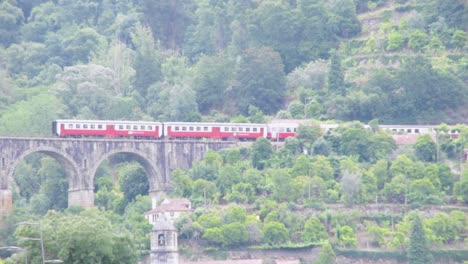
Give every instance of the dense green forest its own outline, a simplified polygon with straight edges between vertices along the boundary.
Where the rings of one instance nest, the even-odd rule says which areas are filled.
[[[467,43],[466,28],[468,17],[464,1],[422,0],[294,0],[272,1],[196,0],[170,1],[132,0],[119,1],[105,0],[29,0],[3,0],[0,6],[0,117],[2,134],[47,134],[50,120],[57,117],[64,118],[199,121],[228,121],[234,117],[249,114],[249,105],[255,106],[265,114],[282,118],[304,118],[370,121],[377,118],[383,123],[458,123],[467,119]]]
[[[333,263],[335,255],[362,256],[364,249],[384,257],[416,263],[427,263],[445,256],[457,260],[468,259],[465,249],[468,226],[468,167],[461,162],[461,153],[468,145],[468,74],[467,41],[468,11],[463,0],[131,0],[2,0],[0,4],[0,136],[50,136],[50,122],[57,118],[240,122],[262,122],[277,118],[311,119],[341,123],[339,128],[324,135],[315,121],[300,127],[297,137],[279,146],[262,138],[249,146],[209,153],[190,169],[173,171],[171,197],[188,197],[193,203],[194,213],[177,221],[182,255],[193,256],[200,254],[195,247],[184,246],[194,242],[211,253],[240,248],[283,249],[322,246],[319,263]],[[41,222],[48,258],[60,258],[66,263],[133,263],[149,252],[149,234],[152,227],[142,216],[151,206],[146,175],[141,165],[122,154],[113,156],[101,166],[95,178],[95,209],[67,208],[68,179],[62,165],[50,157],[34,153],[15,169],[14,213],[4,218],[0,234],[0,246],[18,245],[29,250],[13,254],[0,250],[0,263],[21,263],[27,253],[29,263],[41,263],[38,241],[25,241],[20,238],[40,236],[37,226],[16,226],[21,221]],[[377,122],[391,124],[459,124],[460,137],[454,138],[439,132],[435,137],[420,136],[414,146],[397,146],[391,136],[376,127]],[[438,131],[448,131],[447,125],[440,125]]]

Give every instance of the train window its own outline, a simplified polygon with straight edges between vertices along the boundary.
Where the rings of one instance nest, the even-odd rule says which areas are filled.
[[[175,131],[179,131],[179,129],[180,131],[179,126],[175,126],[174,129]]]
[[[73,128],[73,124],[68,124],[68,128],[71,129]]]
[[[253,133],[254,132],[257,132],[257,128],[252,128]]]
[[[392,129],[393,132],[397,132],[397,129]]]
[[[130,125],[126,125],[126,129],[129,130],[131,129],[131,126]]]
[[[95,129],[95,125],[93,124],[91,124],[90,127],[91,129]]]
[[[201,127],[196,127],[196,131],[201,131]]]
[[[229,130],[229,128],[228,127],[225,127],[224,126],[223,131],[228,132]]]
[[[286,132],[291,132],[291,128],[286,128]]]
[[[124,126],[123,125],[119,125],[118,128],[119,130],[123,130],[124,128]]]
[[[420,133],[419,129],[415,129],[414,132],[419,134]]]
[[[412,133],[412,129],[407,129],[407,133]]]
[[[186,131],[187,129],[188,128],[184,126],[180,127],[182,128],[182,131]]]
[[[80,124],[76,124],[76,128],[79,129],[81,128]]]
[[[239,132],[243,132],[243,128],[241,126],[239,129]]]
[[[190,126],[189,129],[189,131],[194,131],[194,127],[192,126]]]
[[[250,128],[247,127],[245,130],[246,132],[250,132]]]
[[[99,129],[103,129],[103,125],[98,125],[97,128]]]
[[[149,131],[152,131],[152,126],[147,126],[147,130]]]
[[[209,130],[208,127],[203,127],[204,132],[205,131],[208,131]]]
[[[87,129],[88,127],[87,123],[86,125],[85,123],[83,126],[83,129]]]
[[[137,130],[138,128],[138,126],[137,125],[133,125],[133,130]]]
[[[234,132],[238,131],[237,130],[236,127],[231,127],[231,131]]]
[[[145,126],[143,125],[141,125],[140,128],[140,130],[145,130]]]
[[[294,127],[293,132],[296,132],[297,130],[297,128],[295,128]],[[330,130],[331,130],[331,129],[330,128]]]

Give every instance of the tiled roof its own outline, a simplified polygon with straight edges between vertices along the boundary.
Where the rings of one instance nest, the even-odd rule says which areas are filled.
[[[157,213],[162,212],[186,212],[191,211],[191,202],[187,199],[166,199],[162,204],[145,213],[145,215]]]
[[[419,134],[402,134],[400,135],[392,135],[393,139],[394,139],[396,144],[399,145],[411,145],[415,144]]]

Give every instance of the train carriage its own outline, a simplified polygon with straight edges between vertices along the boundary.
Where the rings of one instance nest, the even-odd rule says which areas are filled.
[[[144,138],[158,138],[162,137],[163,129],[162,123],[160,122],[112,121],[102,120],[55,120],[52,125],[52,132],[56,135],[62,137],[121,137]]]
[[[183,139],[187,138],[190,139],[198,139],[203,138],[227,140],[227,139],[254,140],[261,137],[266,137],[266,125],[262,124],[240,123],[201,123],[179,122],[164,122],[164,135],[170,139],[176,139],[178,138]]]

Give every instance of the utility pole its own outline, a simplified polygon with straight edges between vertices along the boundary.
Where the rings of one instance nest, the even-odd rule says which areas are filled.
[[[34,225],[39,227],[39,238],[34,238],[24,237],[21,239],[26,240],[40,241],[41,251],[42,262],[43,264],[48,263],[63,263],[63,260],[58,259],[46,260],[45,255],[44,239],[43,238],[42,225],[38,222],[21,222],[16,225]]]

